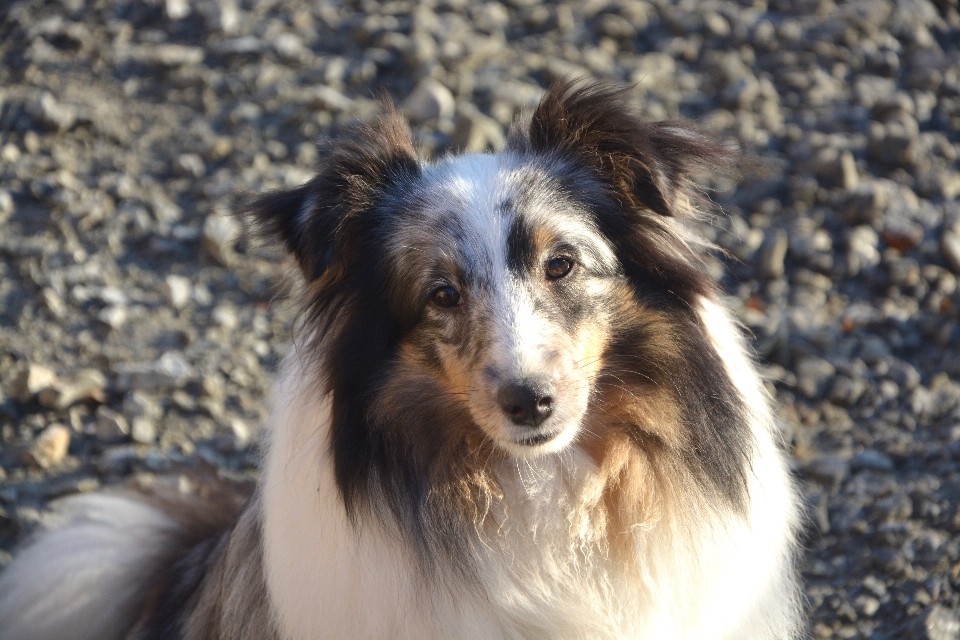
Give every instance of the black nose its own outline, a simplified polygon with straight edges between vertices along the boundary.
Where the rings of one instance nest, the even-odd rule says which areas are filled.
[[[503,386],[498,393],[498,400],[503,410],[514,424],[535,427],[544,422],[552,413],[555,390],[555,386],[545,376],[525,379]]]

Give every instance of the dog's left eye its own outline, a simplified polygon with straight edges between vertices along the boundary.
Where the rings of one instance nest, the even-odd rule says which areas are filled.
[[[442,308],[450,308],[458,306],[462,303],[462,298],[459,292],[454,288],[448,285],[440,287],[433,291],[431,295],[431,299],[434,304]]]
[[[556,257],[547,261],[545,268],[546,275],[550,279],[558,279],[567,275],[573,267],[573,263],[570,259],[562,257]]]

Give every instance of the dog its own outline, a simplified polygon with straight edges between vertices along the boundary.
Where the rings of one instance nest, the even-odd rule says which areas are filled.
[[[791,639],[802,633],[795,559],[799,511],[772,408],[740,331],[701,260],[708,247],[690,225],[706,204],[692,177],[734,168],[738,156],[719,140],[682,122],[644,122],[628,105],[625,88],[574,80],[553,85],[532,114],[515,126],[502,153],[449,156],[431,164],[419,159],[401,116],[388,103],[379,122],[330,150],[313,179],[296,188],[259,195],[244,212],[292,255],[304,278],[301,331],[278,376],[259,485],[242,510],[214,518],[207,507],[120,493],[100,493],[63,500],[61,528],[43,534],[14,559],[0,579],[0,636],[5,640],[135,640],[396,639]]]

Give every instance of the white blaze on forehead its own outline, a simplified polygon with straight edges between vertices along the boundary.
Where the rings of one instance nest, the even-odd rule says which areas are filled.
[[[423,167],[422,180],[409,195],[412,211],[402,212],[393,233],[390,248],[391,253],[398,258],[414,251],[423,257],[428,265],[441,259],[461,265],[465,270],[475,274],[504,265],[506,260],[506,238],[509,231],[510,217],[499,214],[499,205],[508,198],[515,180],[511,179],[512,170],[505,166],[501,156],[469,154]]]
[[[436,221],[444,217],[454,216],[468,243],[475,252],[474,258],[483,257],[493,261],[492,267],[506,266],[506,242],[512,216],[502,214],[499,210],[501,204],[510,198],[514,188],[513,169],[505,165],[502,156],[471,154],[457,157],[428,168],[424,173],[426,202],[425,213]]]

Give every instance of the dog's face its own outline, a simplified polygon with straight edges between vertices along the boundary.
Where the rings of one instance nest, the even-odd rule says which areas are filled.
[[[621,270],[613,248],[599,230],[587,205],[568,191],[578,180],[563,162],[538,161],[519,154],[458,156],[423,170],[416,186],[388,205],[386,236],[391,296],[422,303],[418,320],[401,341],[401,369],[420,368],[435,379],[446,402],[465,404],[475,425],[500,448],[522,456],[558,450],[571,443],[581,425],[606,341],[612,299],[621,294]]]
[[[316,178],[296,189],[263,195],[248,207],[254,220],[281,239],[296,259],[308,283],[304,325],[318,354],[321,382],[332,397],[331,442],[337,480],[348,511],[358,502],[384,499],[401,519],[454,492],[468,503],[491,455],[544,456],[576,443],[598,460],[622,443],[661,450],[734,498],[742,493],[740,473],[745,447],[736,394],[697,316],[698,301],[714,291],[678,219],[691,212],[689,175],[699,168],[717,169],[730,161],[730,154],[714,140],[683,124],[641,122],[623,102],[623,92],[609,87],[559,84],[546,95],[526,128],[516,128],[507,149],[496,155],[455,156],[431,165],[418,160],[401,118],[389,109],[379,126],[360,131],[359,139],[333,147]]]

